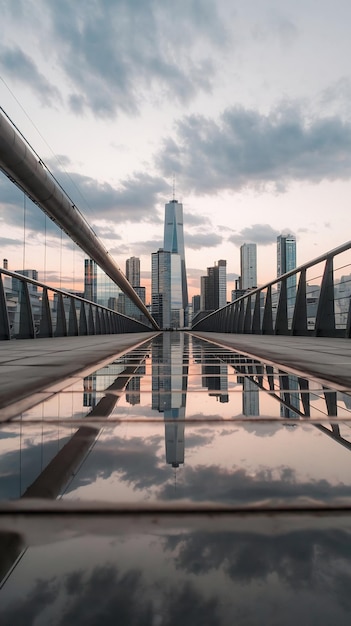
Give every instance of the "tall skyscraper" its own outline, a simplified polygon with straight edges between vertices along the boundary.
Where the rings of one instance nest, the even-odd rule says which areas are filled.
[[[211,311],[225,306],[227,302],[226,293],[227,289],[226,270],[226,260],[220,260],[212,267],[207,267],[207,276],[201,277],[201,309]]]
[[[181,289],[182,300],[181,304],[184,311],[186,313],[188,306],[188,295],[186,269],[183,228],[183,205],[174,199],[165,204],[164,240],[163,250],[180,256],[180,274],[179,278]]]
[[[241,289],[245,290],[255,288],[257,287],[257,251],[255,243],[244,243],[240,248],[240,257],[241,285]]]
[[[277,236],[277,277],[296,268],[296,239],[294,235],[290,234],[281,235]],[[296,275],[287,279],[287,286],[288,300],[294,298],[296,291]]]
[[[126,276],[128,280],[133,287],[137,286],[138,288],[140,285],[140,258],[132,256],[126,260]]]

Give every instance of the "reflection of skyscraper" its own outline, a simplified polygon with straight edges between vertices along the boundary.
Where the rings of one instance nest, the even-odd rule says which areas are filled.
[[[186,313],[188,306],[188,295],[186,269],[183,227],[183,205],[174,199],[165,205],[164,241],[163,249],[180,257],[179,262],[180,267],[177,273],[178,290],[180,290],[181,295],[180,308]],[[177,288],[174,280],[172,288]]]
[[[164,414],[165,424],[165,436],[166,462],[175,468],[184,463],[184,426],[188,369],[187,360],[184,355],[188,345],[188,336],[181,333],[165,333],[160,337],[156,338],[152,345],[152,408]]]
[[[132,405],[140,404],[140,380],[142,375],[145,375],[145,366],[143,365],[138,368],[135,374],[126,385],[126,402]]]
[[[117,363],[112,363],[100,369],[91,375],[85,377],[83,381],[83,406],[89,406],[94,408],[100,398],[99,395],[104,395],[105,391],[124,370],[126,366],[122,361]]]
[[[293,408],[300,409],[300,399],[298,379],[296,375],[288,374],[281,372],[279,374],[280,389],[281,391],[280,396],[284,403],[284,404],[280,403],[280,416],[288,418],[296,418],[300,415],[294,411]]]
[[[258,385],[254,383],[252,379],[246,376],[242,379],[243,387],[243,407],[242,411],[244,416],[259,416],[259,390]]]
[[[219,363],[219,364],[202,365],[202,386],[207,387],[210,396],[216,397],[219,402],[224,403],[229,402],[228,387],[228,370],[226,364]]]

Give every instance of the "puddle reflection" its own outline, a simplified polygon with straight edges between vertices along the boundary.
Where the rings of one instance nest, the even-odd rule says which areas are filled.
[[[3,578],[1,624],[33,623],[76,624],[114,623],[117,613],[124,624],[194,624],[271,623],[273,604],[276,623],[292,624],[307,610],[313,617],[312,623],[348,623],[349,595],[345,590],[351,578],[349,518],[334,518],[331,511],[351,506],[351,390],[341,392],[321,386],[319,382],[175,331],[160,336],[70,386],[0,427],[0,498],[5,506],[0,517],[1,572]],[[52,522],[36,513],[38,528],[34,533],[30,515],[32,498],[45,510],[45,502],[57,500],[62,507],[94,502],[101,505],[100,522],[88,523],[89,517]],[[6,502],[28,503],[27,516],[17,516],[18,532],[13,527],[15,517],[6,518]],[[330,511],[327,520],[317,515],[284,518],[283,510]],[[245,517],[228,518],[224,530],[218,511],[246,511]],[[116,507],[113,531],[103,510],[106,503]],[[152,519],[128,517],[133,506],[136,514],[150,507]],[[118,511],[124,506],[129,510],[122,529]],[[264,524],[252,511],[271,512]],[[167,525],[161,510],[170,510]],[[186,511],[195,515],[190,524]],[[96,596],[104,600],[97,607]]]

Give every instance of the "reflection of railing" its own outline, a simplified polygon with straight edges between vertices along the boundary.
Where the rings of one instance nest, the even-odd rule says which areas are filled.
[[[0,268],[0,340],[32,338],[111,334],[120,333],[150,331],[149,325],[92,302],[88,301],[81,297],[46,285],[20,274],[11,272]]]
[[[222,352],[218,355],[218,359],[233,367],[242,379],[243,387],[243,394],[245,398],[245,391],[244,380],[249,381],[251,388],[250,394],[254,386],[263,391],[269,393],[270,397],[278,401],[281,407],[280,414],[282,418],[292,418],[293,422],[303,418],[313,418],[312,426],[316,428],[350,451],[351,451],[351,442],[340,433],[340,423],[333,421],[321,423],[315,423],[316,415],[320,414],[324,417],[337,418],[340,407],[337,401],[337,392],[322,385],[320,389],[310,390],[310,380],[281,370],[254,358],[240,354],[240,365],[238,361],[238,353],[226,354]],[[257,411],[253,414],[257,417],[259,413],[257,401]],[[285,420],[284,425],[288,425]]]
[[[351,338],[351,240],[341,246],[289,272],[259,288],[250,291],[226,306],[209,314],[198,321],[194,320],[193,330],[233,333],[269,334],[284,335],[309,335]],[[337,257],[337,267],[334,261]]]

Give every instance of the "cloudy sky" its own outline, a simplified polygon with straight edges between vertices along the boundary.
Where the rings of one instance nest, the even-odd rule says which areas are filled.
[[[0,46],[0,103],[72,197],[123,270],[127,256],[140,256],[145,280],[150,272],[150,254],[162,245],[164,204],[171,198],[174,178],[176,199],[183,202],[186,255],[191,295],[199,290],[199,278],[217,259],[226,258],[229,276],[228,297],[239,269],[239,247],[244,242],[258,243],[258,283],[264,283],[276,275],[276,236],[287,229],[297,236],[297,260],[299,265],[348,240],[351,187],[351,41],[350,37],[351,3],[347,0],[253,0],[244,3],[237,0],[74,0],[0,0],[2,34]],[[44,261],[52,277],[60,271],[63,284],[73,276],[66,259],[82,268],[82,256],[63,253],[60,236],[29,201],[26,207],[26,265],[42,270]],[[0,175],[0,240],[3,257],[9,257],[11,269],[18,269],[23,259],[24,196]],[[44,233],[48,251],[42,253]]]

